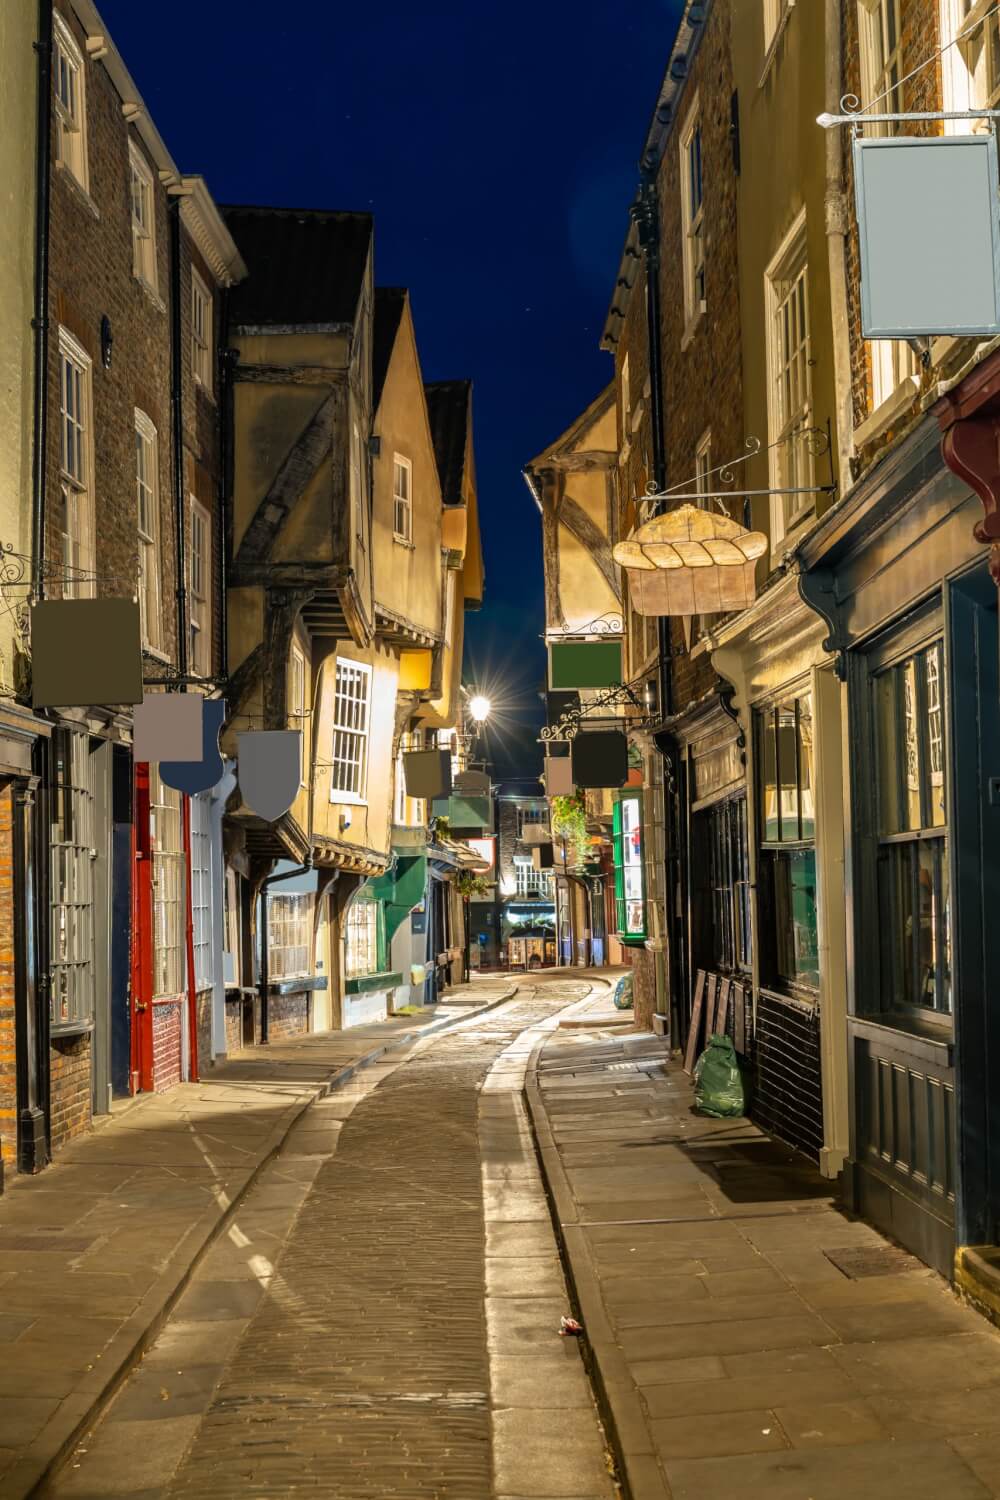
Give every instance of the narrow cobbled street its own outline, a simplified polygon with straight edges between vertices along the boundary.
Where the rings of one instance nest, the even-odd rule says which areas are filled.
[[[97,1427],[46,1492],[55,1496],[279,1496],[306,1493],[335,1497],[471,1500],[492,1496],[612,1495],[604,1441],[575,1340],[559,1338],[560,1316],[569,1309],[521,1092],[527,1055],[560,1012],[588,997],[590,985],[539,978],[498,1008],[374,1065],[306,1112],[226,1232],[204,1259],[164,1330]]]

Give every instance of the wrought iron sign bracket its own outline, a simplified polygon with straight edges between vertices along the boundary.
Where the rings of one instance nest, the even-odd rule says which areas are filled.
[[[638,696],[636,689],[650,680],[647,676],[628,683],[614,684],[597,699],[563,713],[555,725],[542,727],[538,741],[545,743],[573,740],[580,729],[581,723],[585,720],[591,723],[604,718],[604,710],[620,707],[632,707],[640,710],[641,718],[629,718],[627,722],[607,716],[607,722],[618,724],[629,730],[648,730],[660,721],[658,717],[651,709],[651,705]]]
[[[806,427],[765,447],[759,438],[750,435],[745,441],[743,454],[679,484],[662,490],[652,482],[638,501],[639,517],[647,506],[647,517],[661,514],[676,502],[717,505],[724,514],[729,514],[727,504],[741,499],[743,503],[743,525],[750,527],[750,497],[769,496],[834,494],[838,490],[834,479],[831,429],[829,419],[825,427]],[[792,441],[802,442],[812,458],[827,457],[829,478],[826,484],[791,487],[767,487],[746,489],[738,487],[736,469],[761,453],[786,445]],[[729,488],[706,487],[713,479]]]

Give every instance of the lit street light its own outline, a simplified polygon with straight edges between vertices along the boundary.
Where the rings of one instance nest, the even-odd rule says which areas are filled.
[[[475,694],[469,700],[469,711],[474,721],[479,724],[483,724],[488,719],[491,709],[491,703],[488,697],[481,694]]]

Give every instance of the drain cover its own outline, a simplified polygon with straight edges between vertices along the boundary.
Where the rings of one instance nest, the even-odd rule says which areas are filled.
[[[853,1279],[925,1270],[923,1263],[905,1251],[891,1246],[873,1247],[842,1248],[822,1251],[827,1259],[848,1278]]]

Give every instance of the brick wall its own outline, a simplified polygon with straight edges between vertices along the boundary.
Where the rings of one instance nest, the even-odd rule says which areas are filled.
[[[854,188],[850,130],[841,131],[842,140],[849,229],[846,250],[852,391],[855,426],[864,421],[872,411],[871,345],[861,335],[859,234],[854,205]],[[900,0],[901,71],[904,76],[935,53],[941,42],[938,0]],[[920,398],[943,373],[926,367],[921,370],[921,388],[911,405],[897,415],[892,425],[859,449],[853,465],[855,476],[870,467],[891,446],[916,415]],[[941,65],[939,61],[923,69],[903,86],[903,108],[917,112],[943,108]],[[862,97],[857,6],[844,6],[844,84],[847,91]],[[942,133],[939,122],[917,122],[904,127],[907,134],[932,135]],[[963,340],[956,352],[956,363],[969,354],[971,344]]]
[[[211,1024],[212,990],[199,991],[196,997],[198,1060],[199,1073],[203,1073],[211,1067],[212,1059],[212,1028]]]
[[[269,1039],[273,1040],[308,1033],[311,1009],[311,995],[308,991],[296,994],[282,995],[273,995],[269,996],[268,1015]]]
[[[165,1091],[181,1081],[181,1033],[183,1017],[183,1002],[174,1000],[163,1002],[157,1001],[153,1003],[153,1088],[155,1092]]]
[[[226,999],[225,1004],[225,1028],[227,1053],[231,1054],[241,1049],[243,1044],[242,1037],[242,1001]]]
[[[17,1118],[14,943],[13,866],[13,793],[11,784],[7,783],[0,790],[0,1157],[4,1163],[16,1161]]]
[[[87,1035],[53,1039],[50,1050],[51,1141],[54,1154],[60,1147],[86,1130],[90,1126],[92,1107],[91,1078],[91,1036]]]

